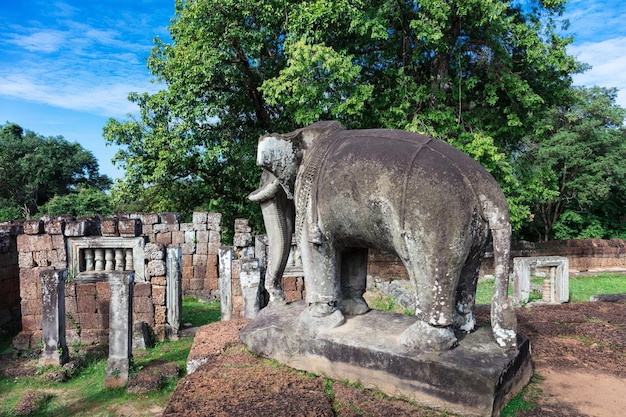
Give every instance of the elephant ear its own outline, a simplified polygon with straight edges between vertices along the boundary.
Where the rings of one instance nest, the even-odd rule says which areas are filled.
[[[314,142],[321,137],[325,137],[330,133],[337,130],[344,130],[345,128],[338,121],[321,121],[286,134],[271,134],[262,136],[259,140],[257,159],[257,165],[262,166],[273,174],[279,181],[286,194],[289,199],[294,199],[294,192],[297,173],[305,152],[310,149]]]

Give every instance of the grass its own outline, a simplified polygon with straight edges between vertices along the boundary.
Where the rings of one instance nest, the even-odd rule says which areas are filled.
[[[38,409],[29,416],[37,417],[76,416],[103,417],[131,414],[138,416],[151,416],[160,412],[167,404],[179,378],[170,378],[156,391],[146,394],[131,394],[126,392],[125,388],[105,389],[103,385],[107,358],[100,356],[85,356],[83,365],[72,376],[68,381],[62,383],[46,381],[46,374],[61,367],[38,368],[36,376],[13,378],[0,378],[0,417],[13,416],[16,404],[28,392],[44,393],[46,400],[38,402]],[[151,349],[133,351],[134,364],[131,373],[140,371],[150,363],[157,361],[166,362],[175,362],[183,375],[188,354],[194,338],[181,338],[180,340],[158,343]],[[183,322],[198,326],[221,319],[219,302],[203,303],[194,298],[183,299]],[[0,354],[8,354],[12,352],[11,337],[0,339]],[[77,352],[73,351],[72,358],[79,356]]]
[[[591,295],[602,294],[616,294],[626,292],[626,275],[613,273],[603,273],[605,274],[592,275],[570,276],[569,280],[570,302],[588,302]],[[493,291],[493,279],[484,279],[479,281],[477,292],[477,304],[490,304]],[[541,300],[541,294],[531,292],[529,301]],[[541,285],[544,279],[540,277],[535,277],[530,279],[532,284]],[[512,281],[509,286],[509,296],[513,293]]]

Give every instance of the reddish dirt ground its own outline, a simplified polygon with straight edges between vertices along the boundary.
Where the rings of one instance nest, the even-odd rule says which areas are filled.
[[[210,353],[211,359],[194,373],[181,380],[163,416],[255,416],[259,415],[286,416],[448,416],[452,415],[418,407],[405,401],[389,398],[379,393],[305,374],[256,357],[248,353],[235,336],[245,321],[216,323],[202,328],[196,337],[195,344]],[[531,410],[519,410],[516,415],[520,417],[545,416],[583,416],[612,417],[622,415],[626,407],[626,303],[574,303],[552,306],[536,306],[517,309],[519,331],[531,340],[536,375],[526,391],[526,401],[538,404]],[[478,324],[487,322],[489,315],[489,309],[477,309]],[[202,352],[191,353],[201,356]]]

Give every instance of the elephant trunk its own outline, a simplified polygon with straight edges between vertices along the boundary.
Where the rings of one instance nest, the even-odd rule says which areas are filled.
[[[272,174],[265,170],[262,175],[260,187],[248,196],[249,200],[254,201],[252,202],[262,203],[274,198],[281,187],[278,179]]]
[[[265,287],[270,297],[270,305],[279,305],[285,303],[285,298],[281,283],[282,276],[290,253],[294,222],[294,211],[293,202],[289,199],[275,176],[268,171],[263,172],[260,188],[249,196],[250,200],[260,202],[267,235],[269,243],[269,252],[267,258],[267,265],[265,277]]]
[[[511,229],[508,227],[492,228],[495,269],[494,290],[491,308],[491,317],[493,334],[498,344],[504,348],[511,348],[516,346],[517,342],[517,321],[515,311],[512,303],[508,296],[509,273],[510,263],[510,247]]]

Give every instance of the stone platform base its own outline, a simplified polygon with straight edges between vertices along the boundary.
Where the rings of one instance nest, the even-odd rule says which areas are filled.
[[[373,310],[361,316],[348,316],[345,324],[312,336],[297,331],[298,316],[305,308],[304,302],[295,302],[279,308],[266,308],[240,332],[240,338],[251,351],[260,356],[275,359],[293,368],[324,375],[336,380],[358,382],[367,388],[377,389],[391,396],[402,397],[428,407],[470,416],[488,416],[497,415],[509,399],[528,383],[532,374],[530,355],[530,344],[527,338],[518,335],[518,350],[505,352],[499,348],[492,337],[490,328],[483,328],[463,337],[456,348],[441,353],[423,352],[408,352],[400,343],[400,334],[415,321],[415,317]]]

